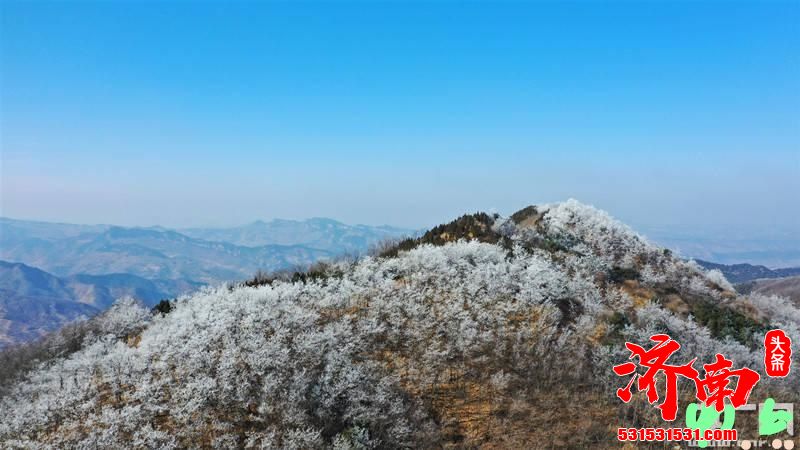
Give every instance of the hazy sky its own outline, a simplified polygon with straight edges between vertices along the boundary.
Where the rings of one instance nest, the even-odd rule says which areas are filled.
[[[800,2],[543,2],[475,3],[445,2],[272,3],[118,2],[2,2],[1,209],[3,216],[72,222],[178,226],[239,224],[258,219],[328,216],[349,222],[420,227],[437,223],[466,211],[485,210],[509,213],[527,204],[574,198],[597,206],[638,227],[666,226],[800,230]]]

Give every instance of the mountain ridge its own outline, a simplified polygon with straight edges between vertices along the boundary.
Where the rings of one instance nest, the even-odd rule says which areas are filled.
[[[23,290],[31,287],[36,281],[22,276],[13,277],[10,270],[3,273],[9,283],[16,280],[17,284],[5,293],[6,299],[13,299],[21,308],[26,301],[36,313],[26,314],[20,308],[11,319],[8,312],[0,312],[5,328],[0,331],[0,339],[10,344],[33,338],[73,320],[94,315],[103,310],[121,296],[130,295],[149,303],[195,290],[202,285],[242,281],[257,272],[306,267],[322,259],[332,259],[344,253],[362,254],[376,242],[406,233],[400,229],[346,225],[332,219],[316,218],[305,221],[279,221],[283,233],[279,238],[280,243],[244,246],[224,241],[212,241],[186,235],[164,227],[126,227],[111,225],[84,225],[23,221],[0,217],[0,259],[23,264],[32,268],[26,274],[35,278],[34,268],[41,271],[64,285],[61,289],[47,289],[47,282],[42,280],[43,293],[25,296]],[[256,229],[261,239],[269,240],[268,229]],[[50,309],[37,307],[36,302],[51,305]],[[308,246],[318,243],[327,250]]]
[[[395,238],[416,234],[417,230],[410,230],[387,225],[371,226],[358,224],[348,225],[334,219],[319,217],[313,217],[305,220],[275,219],[268,221],[259,220],[238,227],[216,228],[186,228],[178,230],[189,236],[247,246],[296,243],[312,248],[362,253],[372,244],[388,238]],[[304,238],[298,238],[297,234],[305,234]]]
[[[800,267],[792,267],[772,269],[762,265],[755,265],[747,263],[731,264],[722,264],[696,259],[695,261],[704,268],[720,270],[731,283],[743,283],[760,279],[766,279],[781,278],[800,275]]]
[[[193,236],[162,227],[123,227],[111,225],[80,225],[22,221],[0,217],[0,258],[39,267],[58,276],[67,276],[78,273],[101,275],[109,273],[128,273],[145,278],[185,280],[212,284],[247,278],[257,271],[306,266],[322,258],[331,258],[343,253],[364,253],[377,242],[408,234],[407,230],[385,227],[352,226],[330,219],[318,218],[301,221],[281,220],[261,223],[270,228],[272,222],[280,225],[280,230],[256,229],[247,245],[238,245],[245,237],[235,237],[245,228],[219,229],[192,229]],[[227,234],[229,239],[211,240],[201,238],[216,233]],[[270,237],[269,233],[280,233],[278,237]]]
[[[163,299],[176,297],[183,293],[196,290],[200,284],[170,280],[149,280],[129,274],[116,274],[96,275],[78,274],[61,278],[37,268],[20,263],[0,260],[0,334],[0,347],[32,340],[58,329],[68,323],[93,317],[108,308],[119,298],[131,297],[151,306]]]
[[[0,407],[11,413],[0,418],[0,442],[7,446],[175,448],[529,448],[531,443],[546,442],[548,448],[617,448],[616,426],[663,427],[658,411],[639,393],[631,404],[621,403],[614,392],[627,381],[615,376],[610,368],[630,357],[623,344],[630,341],[646,347],[652,334],[667,333],[683,345],[674,358],[710,363],[718,351],[741,365],[763,372],[763,339],[765,330],[778,326],[794,336],[800,328],[800,310],[778,297],[738,295],[720,272],[707,270],[649,242],[602,211],[573,201],[530,207],[509,218],[471,213],[413,238],[383,247],[378,255],[325,263],[300,276],[280,273],[228,287],[206,288],[153,313],[123,301],[88,323],[94,334],[35,369],[17,371],[0,400]],[[752,393],[756,403],[769,396],[788,402],[800,401],[800,379],[796,375],[776,381],[764,376]],[[583,420],[576,421],[573,408],[551,408],[580,397]]]

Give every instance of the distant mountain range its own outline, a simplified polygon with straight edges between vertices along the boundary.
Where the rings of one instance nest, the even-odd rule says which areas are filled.
[[[199,287],[198,283],[168,280],[149,280],[128,274],[88,275],[82,274],[61,278],[25,264],[0,261],[0,345],[32,339],[74,320],[93,316],[109,307],[118,298],[133,297],[150,306],[162,299],[174,296],[178,293],[192,291]]]
[[[322,259],[330,259],[345,253],[363,253],[372,245],[387,239],[413,235],[415,231],[383,226],[348,225],[329,219],[258,221],[245,226],[229,228],[196,228],[177,231],[161,227],[129,228],[110,225],[82,225],[39,222],[0,218],[0,260],[4,260],[0,272],[0,343],[29,339],[69,321],[105,310],[117,297],[130,296],[147,303],[189,292],[204,284],[214,284],[251,278],[257,270],[270,271],[294,267],[303,267]]]
[[[88,226],[24,221],[2,218],[0,222],[0,259],[18,262],[37,267],[59,276],[78,274],[93,274],[126,273],[149,279],[184,280],[212,284],[250,277],[257,270],[273,270],[295,266],[304,266],[321,259],[331,258],[343,253],[363,253],[371,245],[385,239],[410,235],[415,231],[388,227],[351,226],[329,219],[311,219],[304,221],[275,220],[270,222],[255,222],[246,226],[231,228],[188,229],[181,232],[160,227],[142,228],[129,228],[106,225]]]
[[[371,245],[388,237],[398,237],[416,234],[416,231],[388,226],[347,225],[328,218],[313,218],[302,221],[278,219],[269,222],[257,221],[244,226],[229,228],[189,228],[177,230],[185,235],[198,239],[225,242],[240,246],[251,247],[277,245],[301,245],[305,247],[337,253],[348,252],[361,253]]]
[[[770,269],[762,265],[740,264],[726,265],[697,260],[698,264],[707,269],[719,269],[730,282],[735,284],[736,290],[741,294],[746,295],[757,294],[782,296],[800,305],[800,267],[775,269]]]
[[[725,264],[714,263],[702,260],[696,260],[696,262],[706,269],[719,269],[732,284],[743,283],[759,279],[769,279],[789,277],[793,276],[800,275],[800,267],[774,269],[770,269],[762,265],[742,264],[733,264],[729,265]]]
[[[737,264],[745,262],[772,268],[785,267],[800,267],[800,233],[795,229],[732,229],[720,227],[716,228],[688,228],[684,226],[645,227],[640,231],[652,241],[672,250],[681,257],[699,259],[725,264]]]
[[[331,259],[343,254],[360,254],[383,240],[419,235],[419,231],[385,226],[348,225],[331,219],[315,218],[302,221],[276,219],[268,222],[258,221],[238,227],[169,229],[162,227],[131,228],[108,225],[83,225],[27,221],[0,217],[0,261],[0,278],[0,344],[30,339],[70,321],[103,311],[119,297],[130,296],[149,304],[196,290],[199,286],[248,279],[258,270],[270,271],[294,267],[303,267],[322,259]],[[800,268],[771,269],[761,265],[743,264],[726,265],[697,260],[706,269],[719,269],[731,283],[740,284],[759,279],[782,278],[800,274]]]

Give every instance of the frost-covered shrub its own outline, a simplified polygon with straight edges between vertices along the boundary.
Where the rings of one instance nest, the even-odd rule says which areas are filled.
[[[748,297],[749,302],[758,310],[766,316],[772,323],[785,325],[796,324],[800,324],[800,309],[788,299],[774,295],[754,294]]]
[[[719,269],[711,269],[706,272],[706,278],[717,285],[725,290],[732,291],[736,290],[734,288]]]
[[[544,220],[552,232],[561,232],[575,237],[589,244],[603,257],[611,261],[618,261],[636,256],[643,252],[655,249],[644,238],[637,234],[627,226],[614,219],[604,211],[598,210],[591,206],[582,204],[573,198],[565,202],[541,207],[541,210],[544,214]]]
[[[143,328],[149,320],[151,316],[150,310],[143,305],[132,298],[123,298],[118,300],[105,312],[98,318],[97,325],[98,332],[104,334],[111,334],[117,337],[127,336]]]
[[[667,280],[667,276],[665,273],[661,272],[649,265],[644,267],[640,273],[641,280],[648,285],[653,286],[665,283]]]

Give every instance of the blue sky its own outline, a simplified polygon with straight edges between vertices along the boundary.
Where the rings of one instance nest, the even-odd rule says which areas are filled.
[[[418,227],[432,225],[466,211],[485,210],[509,213],[525,205],[574,198],[602,208],[638,227],[674,226],[695,229],[800,230],[800,2],[471,2],[273,2],[3,2],[2,7],[1,214],[17,218],[131,225],[233,225],[259,219],[327,216],[350,222]]]

